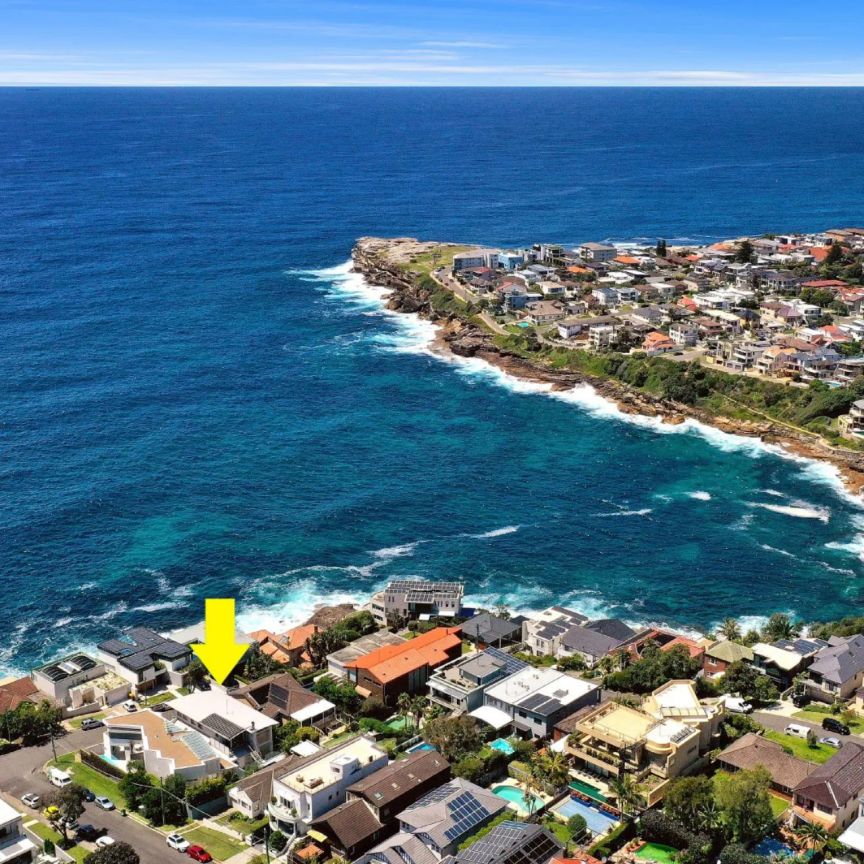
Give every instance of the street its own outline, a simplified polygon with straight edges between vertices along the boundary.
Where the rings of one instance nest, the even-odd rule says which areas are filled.
[[[38,747],[23,748],[0,757],[0,790],[11,797],[13,806],[24,814],[26,822],[37,816],[37,812],[23,804],[20,799],[23,794],[34,792],[42,796],[43,801],[55,790],[42,772],[43,765],[53,757],[51,744]],[[110,836],[116,840],[126,842],[137,851],[143,864],[157,864],[167,856],[180,862],[188,859],[168,847],[162,834],[128,817],[123,817],[119,810],[107,811],[101,809],[94,803],[85,804],[86,811],[79,820],[80,824],[92,824],[98,828],[105,828]],[[73,731],[55,741],[58,756],[101,743],[102,729],[87,731]]]

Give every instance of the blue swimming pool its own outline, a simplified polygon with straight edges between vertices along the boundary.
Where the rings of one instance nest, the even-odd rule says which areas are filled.
[[[603,834],[614,826],[618,824],[618,820],[610,814],[603,811],[598,807],[578,799],[569,797],[553,808],[553,811],[568,819],[574,815],[579,815],[584,818],[588,828],[595,836]]]
[[[756,854],[768,857],[776,855],[780,856],[793,857],[797,854],[792,847],[778,839],[773,837],[765,837],[751,850]]]
[[[489,744],[490,748],[497,750],[507,755],[511,755],[515,752],[513,747],[507,739],[499,738],[493,741]]]
[[[426,742],[421,742],[409,748],[406,752],[411,753],[421,751],[435,750],[436,748],[432,745]]]

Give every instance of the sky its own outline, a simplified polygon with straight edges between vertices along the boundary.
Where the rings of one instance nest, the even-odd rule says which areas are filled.
[[[411,86],[864,86],[864,20],[860,0],[839,0],[823,6],[802,0],[501,0],[416,0],[367,2],[270,0],[110,0],[0,0],[0,85]]]

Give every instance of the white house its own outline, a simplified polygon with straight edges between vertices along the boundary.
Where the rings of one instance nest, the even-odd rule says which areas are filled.
[[[27,836],[24,832],[23,824],[24,816],[0,798],[0,864],[29,864],[36,859],[37,847]]]

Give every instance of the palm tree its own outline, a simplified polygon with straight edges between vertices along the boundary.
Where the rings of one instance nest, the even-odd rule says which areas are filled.
[[[410,695],[406,692],[400,694],[397,700],[397,707],[399,711],[399,715],[407,721],[407,717],[410,711],[412,699]]]
[[[543,785],[556,791],[564,785],[569,777],[569,764],[563,753],[548,751],[536,756],[532,762],[532,773],[536,771],[536,775]]]
[[[617,801],[618,808],[623,814],[628,815],[632,813],[633,809],[642,803],[642,799],[635,782],[631,776],[625,773],[615,778],[609,785]]]
[[[718,634],[723,636],[726,640],[734,641],[741,638],[741,630],[740,626],[736,620],[732,618],[726,618],[718,629]]]
[[[614,661],[618,670],[623,670],[627,668],[632,661],[632,656],[627,649],[621,648],[616,651],[614,655]]]
[[[596,665],[596,667],[601,674],[606,675],[613,671],[613,663],[612,658],[608,656],[605,656],[600,659]]]
[[[538,804],[542,800],[539,796],[543,791],[544,785],[541,771],[535,762],[530,767],[529,772],[523,781],[525,791],[524,796],[526,801],[528,816],[528,821],[533,821],[535,817]]]
[[[796,827],[793,831],[796,838],[801,842],[803,846],[808,847],[816,851],[821,851],[825,846],[830,838],[826,829],[817,823],[803,822]]]
[[[417,695],[410,699],[408,709],[409,713],[413,716],[414,728],[415,732],[419,732],[421,720],[424,714],[427,705],[427,701],[425,697],[421,695]]]

